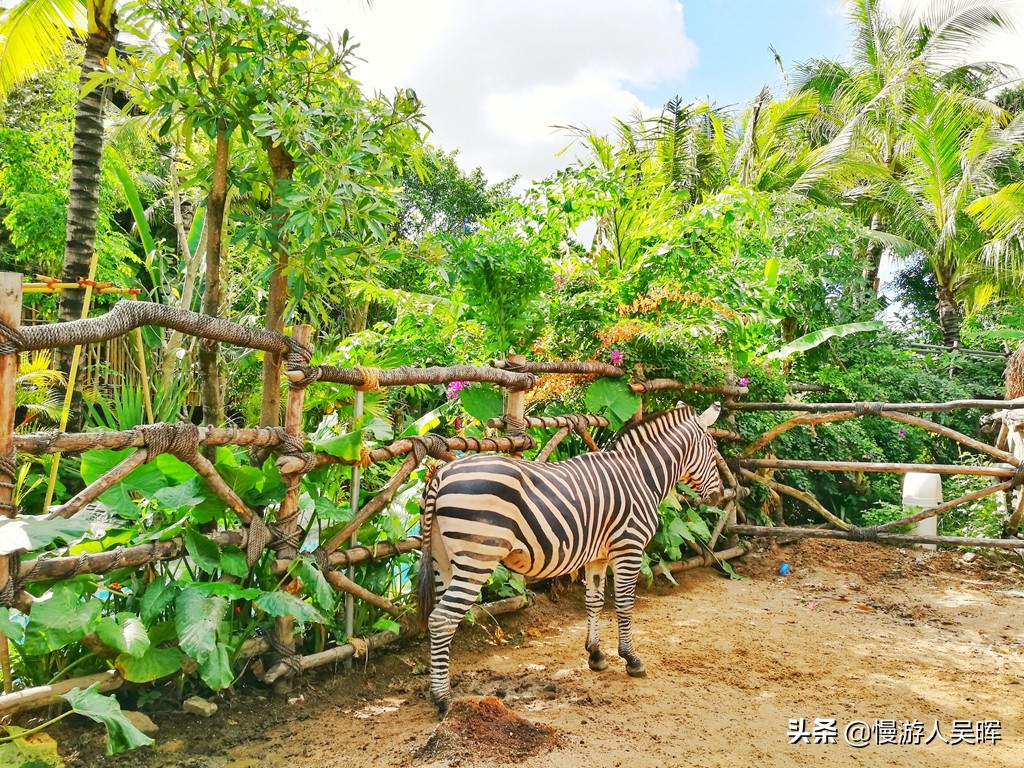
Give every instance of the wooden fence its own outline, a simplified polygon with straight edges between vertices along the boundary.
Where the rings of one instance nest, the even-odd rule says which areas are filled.
[[[354,598],[365,601],[399,620],[404,611],[389,600],[356,584],[349,569],[354,565],[419,549],[418,537],[371,546],[357,546],[353,537],[363,523],[385,508],[416,467],[427,458],[448,462],[459,452],[500,452],[516,455],[538,446],[529,429],[557,430],[535,459],[544,462],[567,435],[578,434],[590,450],[599,450],[590,431],[609,422],[597,415],[526,416],[525,393],[537,384],[539,374],[624,377],[626,371],[604,363],[536,362],[517,356],[480,366],[381,369],[311,365],[310,326],[296,326],[291,337],[150,303],[124,300],[100,318],[20,328],[21,275],[0,275],[0,513],[9,517],[16,513],[12,500],[16,452],[31,455],[134,449],[132,453],[73,497],[47,510],[48,517],[72,517],[143,464],[166,452],[189,464],[234,514],[239,524],[208,533],[219,546],[241,546],[250,567],[272,551],[271,571],[281,575],[287,590],[289,564],[296,558],[303,533],[299,518],[300,485],[305,474],[328,464],[350,465],[353,472],[353,496],[358,500],[359,471],[373,464],[403,458],[399,468],[364,507],[309,555],[333,588],[347,595],[349,617]],[[853,528],[807,494],[768,477],[767,471],[792,468],[838,471],[928,471],[984,474],[999,480],[980,495],[1020,487],[1024,473],[1019,457],[904,411],[947,410],[953,407],[1008,408],[1019,403],[980,401],[946,404],[859,404],[738,403],[748,389],[740,386],[704,387],[670,379],[632,380],[630,387],[639,394],[675,389],[710,392],[723,396],[725,407],[735,412],[757,410],[806,410],[767,432],[729,460],[717,457],[726,488],[722,514],[707,545],[669,570],[683,570],[737,557],[749,549],[737,536],[807,535],[1013,548],[1024,546],[1020,539],[960,539],[898,535],[887,531],[979,497],[975,493],[878,528]],[[14,434],[13,427],[18,351],[93,343],[122,337],[145,325],[165,327],[198,337],[283,355],[289,387],[283,427],[220,427],[189,424],[151,424],[116,432]],[[448,383],[454,381],[490,382],[508,391],[505,415],[488,423],[498,434],[485,437],[409,436],[349,459],[308,448],[303,423],[305,390],[321,381],[353,385],[358,412],[364,391],[381,387]],[[1005,464],[982,469],[958,466],[811,462],[753,458],[787,429],[867,415],[878,416],[923,427]],[[30,613],[34,599],[23,588],[32,581],[62,579],[187,557],[183,537],[174,538],[72,556],[53,553],[23,561],[20,552],[0,552],[0,604]],[[298,672],[349,658],[393,641],[399,635],[386,631],[361,638],[349,637],[347,643],[310,655],[298,656],[294,620],[279,616],[270,635],[248,639],[238,655],[245,659],[264,654],[262,681],[284,687]],[[204,446],[254,446],[273,451],[287,491],[279,505],[262,513],[249,507],[202,454]],[[832,530],[779,528],[747,525],[742,505],[750,483],[759,483],[808,504],[834,526]],[[0,697],[0,715],[52,703],[60,693],[99,681],[102,690],[113,690],[125,682],[115,670],[39,688],[12,691],[6,638],[0,635],[5,694]],[[524,607],[527,598],[512,598],[486,608],[492,614]],[[741,435],[730,429],[712,429],[718,440],[738,441]],[[1022,502],[1018,502],[1008,530],[1013,536],[1019,528]]]

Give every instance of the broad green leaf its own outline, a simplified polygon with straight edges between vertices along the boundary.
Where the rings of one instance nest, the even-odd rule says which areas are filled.
[[[164,575],[159,581],[155,581],[148,585],[142,595],[140,602],[140,614],[144,622],[150,624],[156,616],[164,610],[173,602],[177,589],[177,587]]]
[[[780,260],[776,257],[772,257],[767,260],[765,267],[765,280],[767,285],[770,289],[774,289],[777,286],[780,266]]]
[[[139,657],[134,657],[127,654],[120,654],[115,661],[115,666],[119,673],[128,681],[138,683],[150,682],[175,673],[179,670],[185,658],[185,654],[177,648],[163,648],[151,647]]]
[[[106,727],[108,735],[106,754],[113,754],[151,744],[155,741],[143,733],[125,718],[116,699],[98,692],[99,681],[85,690],[76,688],[62,696],[71,706],[75,712],[102,724]]]
[[[492,386],[478,383],[459,390],[459,400],[464,410],[482,423],[486,423],[490,418],[501,416],[503,412],[503,403],[501,391]]]
[[[108,646],[130,656],[138,657],[145,653],[150,647],[150,641],[145,626],[140,619],[133,614],[125,612],[117,614],[117,621],[111,617],[105,617],[100,620],[96,628],[96,633],[100,640]]]
[[[5,518],[0,518],[0,555],[7,555],[17,552],[26,551],[32,548],[32,541],[25,529],[28,523],[24,520],[16,520]]]
[[[406,428],[401,435],[403,437],[416,436],[420,436],[424,435],[437,426],[440,422],[440,415],[444,407],[429,411]]]
[[[244,552],[238,547],[230,544],[220,551],[220,567],[224,573],[241,578],[245,578],[249,573],[249,569]]]
[[[96,518],[98,513],[93,510],[85,509],[67,519],[61,518],[46,519],[46,516],[24,516],[20,519],[25,521],[24,531],[30,541],[32,550],[45,548],[58,539],[66,543],[76,542],[88,532]]]
[[[228,647],[222,643],[218,643],[216,649],[199,666],[199,674],[202,680],[214,691],[218,691],[231,685],[234,678],[231,667],[231,661]]]
[[[202,491],[202,480],[198,477],[193,477],[183,484],[161,488],[154,493],[153,498],[166,508],[177,511],[198,505],[206,500],[207,496]]]
[[[588,412],[608,417],[612,427],[617,428],[634,415],[640,406],[641,400],[639,395],[631,391],[626,381],[621,379],[602,378],[593,382],[588,389],[585,396],[585,402]]]
[[[144,207],[131,174],[123,167],[119,160],[115,159],[112,163],[113,168],[120,182],[134,219],[141,243],[144,249],[146,264],[153,272],[154,284],[159,285],[163,283],[161,261],[157,252],[157,245],[151,231]]]
[[[25,633],[25,653],[29,655],[41,655],[77,641],[94,630],[96,622],[102,611],[102,602],[94,598],[82,598],[73,583],[55,583],[48,597],[35,603]]]
[[[175,602],[175,623],[181,649],[201,663],[217,648],[217,631],[226,611],[227,601],[224,597],[210,596],[192,584],[182,589]]]
[[[23,625],[13,620],[10,615],[11,609],[4,607],[0,607],[0,630],[13,642],[19,644],[23,642],[25,637],[25,629]]]
[[[867,321],[831,326],[802,336],[790,342],[779,349],[768,354],[768,359],[783,359],[797,353],[813,349],[833,337],[844,337],[851,334],[861,332],[875,332],[886,328],[885,323],[881,321]]]
[[[190,527],[185,529],[185,545],[190,556],[199,568],[207,573],[214,574],[220,569],[220,551],[217,544],[194,528]]]
[[[293,561],[291,572],[300,579],[306,591],[325,612],[333,613],[336,607],[336,594],[324,576],[323,572],[307,559],[301,557]]]
[[[255,588],[245,588],[236,583],[226,581],[222,582],[200,582],[190,585],[190,587],[211,596],[216,596],[223,597],[234,600],[252,600],[262,594],[262,590]]]
[[[354,461],[359,459],[363,443],[361,432],[357,431],[320,440],[313,443],[316,447],[333,456],[344,459]]]
[[[401,625],[397,622],[385,616],[377,620],[373,625],[373,629],[380,631],[387,631],[397,635],[401,635]]]
[[[292,616],[296,621],[303,622],[311,621],[318,623],[326,623],[324,617],[310,604],[286,592],[275,591],[273,592],[265,592],[256,598],[253,602],[256,607],[272,616]]]
[[[136,449],[127,449],[116,451],[95,449],[82,454],[81,463],[81,476],[86,483],[91,483],[118,464]],[[168,485],[167,478],[161,470],[153,462],[142,465],[131,472],[121,483],[124,488],[135,491],[149,498],[158,490]]]

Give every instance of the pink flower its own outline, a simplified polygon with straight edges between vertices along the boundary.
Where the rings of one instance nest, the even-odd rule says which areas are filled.
[[[621,365],[624,360],[624,356],[622,352],[618,350],[611,350],[610,355],[612,365],[618,366]]]
[[[446,392],[448,399],[455,399],[458,395],[459,391],[470,386],[470,381],[453,381],[448,384]]]
[[[897,429],[897,434],[901,439],[906,437],[906,431],[902,428]]]
[[[739,379],[738,384],[739,386],[744,387],[748,385],[749,381],[748,377],[744,376]]]

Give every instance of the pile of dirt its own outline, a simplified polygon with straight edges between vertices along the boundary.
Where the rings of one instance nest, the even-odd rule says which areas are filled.
[[[424,761],[444,760],[450,765],[458,765],[466,759],[479,759],[482,746],[491,761],[502,764],[513,764],[558,745],[558,733],[554,728],[535,724],[520,717],[495,696],[459,698],[454,702],[446,718],[437,727],[417,756]]]

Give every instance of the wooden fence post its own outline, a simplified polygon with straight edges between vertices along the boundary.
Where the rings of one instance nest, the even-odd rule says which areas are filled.
[[[19,354],[16,350],[0,356],[0,516],[8,518],[15,516],[14,494],[15,466],[14,436],[16,401],[16,383],[19,367]],[[0,341],[14,339],[3,339],[12,331],[16,334],[21,324],[23,276],[19,273],[3,272],[0,278]],[[0,668],[2,672],[4,693],[10,693],[13,689],[7,636],[0,629]],[[18,575],[11,572],[11,555],[0,555],[0,593],[10,592],[11,580]]]
[[[296,557],[300,530],[298,517],[302,472],[282,474],[286,487],[286,492],[277,516],[277,529],[280,538],[275,550],[277,559],[288,561]],[[304,437],[303,411],[305,387],[289,388],[285,415],[284,430],[289,436]],[[294,619],[290,616],[276,618],[274,632],[275,652],[284,657],[295,656]],[[302,346],[309,346],[312,330],[310,325],[296,325],[291,336]],[[277,680],[274,684],[274,693],[288,693],[291,689],[292,681],[290,675]]]
[[[525,430],[525,390],[513,390],[509,393],[505,416],[505,432],[509,433],[511,425],[513,432]],[[526,362],[526,356],[518,354],[512,354],[507,358],[510,363],[521,365]],[[508,454],[514,458],[522,458],[522,451]]]

